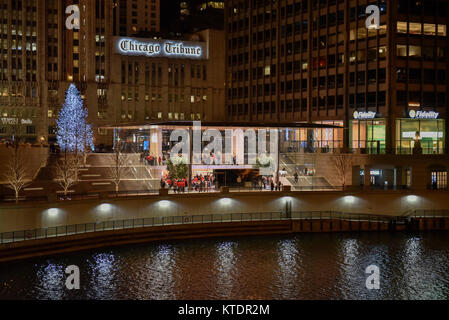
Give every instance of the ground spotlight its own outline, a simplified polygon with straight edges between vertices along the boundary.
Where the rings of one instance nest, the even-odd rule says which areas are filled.
[[[291,202],[293,199],[293,198],[289,196],[284,196],[286,197],[282,197],[281,199],[283,203]]]
[[[348,196],[344,197],[344,202],[347,204],[354,204],[356,200],[357,199],[353,196]]]
[[[170,206],[170,202],[166,200],[163,200],[159,202],[159,206],[162,208],[168,208]]]
[[[104,213],[107,212],[111,211],[112,207],[112,205],[107,203],[103,203],[105,204],[102,204],[98,207],[99,211]]]
[[[231,202],[232,202],[230,198],[224,198],[220,200],[220,202],[221,204],[226,206],[231,204]]]
[[[49,216],[54,217],[58,215],[58,212],[59,210],[55,208],[50,208],[52,209],[48,209],[48,214]]]

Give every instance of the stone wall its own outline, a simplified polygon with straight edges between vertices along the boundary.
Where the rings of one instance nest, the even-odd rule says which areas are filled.
[[[169,195],[163,196],[149,196],[144,198],[91,200],[68,202],[42,203],[32,203],[16,205],[0,205],[0,232],[27,230],[39,228],[118,220],[142,218],[237,213],[284,212],[287,202],[291,202],[291,211],[327,211],[369,214],[381,214],[397,216],[414,209],[433,210],[449,209],[448,198],[449,192],[412,192],[408,193],[396,191],[372,191],[368,192],[279,192],[214,194]]]

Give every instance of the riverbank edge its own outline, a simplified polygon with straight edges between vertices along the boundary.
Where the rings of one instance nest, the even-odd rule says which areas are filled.
[[[447,218],[416,218],[400,224],[393,219],[388,222],[344,220],[340,219],[289,220],[242,222],[233,222],[161,226],[87,233],[60,237],[26,241],[0,245],[0,263],[4,263],[54,255],[70,253],[100,248],[136,244],[177,240],[197,239],[265,235],[278,235],[304,233],[328,233],[351,232],[411,232],[426,231],[449,230],[449,217]]]

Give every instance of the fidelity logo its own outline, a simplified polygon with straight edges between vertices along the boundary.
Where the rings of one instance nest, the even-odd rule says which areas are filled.
[[[410,110],[409,113],[409,117],[413,119],[438,119],[439,115],[439,113],[438,112],[430,111],[422,111]]]

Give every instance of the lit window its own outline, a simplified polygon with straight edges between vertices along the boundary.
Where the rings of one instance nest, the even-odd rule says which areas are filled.
[[[436,35],[436,25],[434,24],[424,24],[424,35]]]
[[[414,46],[410,45],[409,48],[409,56],[412,57],[421,57],[421,47],[419,46]]]
[[[406,57],[407,55],[407,46],[405,45],[397,45],[397,56],[400,57]]]
[[[407,22],[397,22],[397,32],[400,33],[407,33]]]
[[[265,66],[264,73],[265,76],[270,76],[271,72],[271,67],[269,66]]]
[[[410,22],[409,25],[410,30],[409,33],[412,34],[422,34],[422,27],[421,23],[416,23]]]

